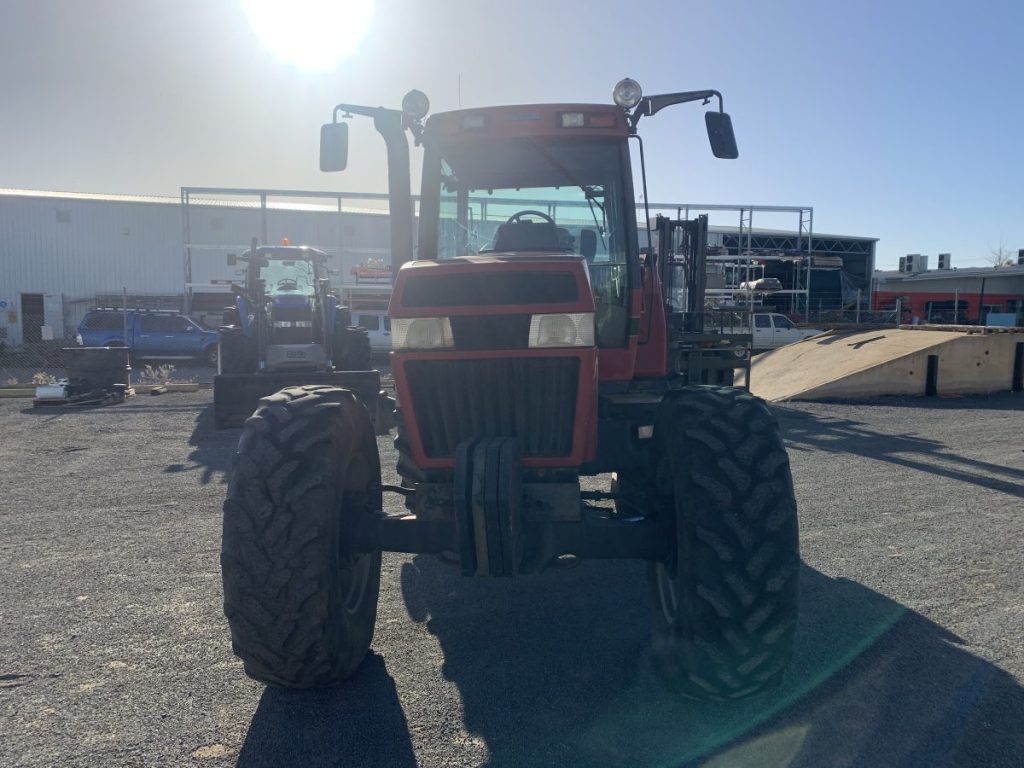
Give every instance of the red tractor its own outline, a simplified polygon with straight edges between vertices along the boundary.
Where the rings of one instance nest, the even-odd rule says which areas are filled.
[[[399,486],[384,485],[369,411],[351,390],[321,386],[292,387],[264,399],[241,433],[225,504],[222,561],[225,603],[234,649],[251,677],[278,686],[315,687],[339,684],[360,666],[373,636],[383,551],[436,554],[458,563],[465,577],[534,574],[566,558],[639,558],[647,561],[653,617],[653,655],[672,687],[689,696],[722,700],[741,698],[777,685],[789,661],[797,616],[799,559],[797,514],[788,459],[777,422],[762,400],[696,372],[678,312],[665,298],[676,252],[664,243],[640,249],[629,144],[641,119],[673,104],[718,99],[718,109],[705,114],[714,155],[735,159],[736,143],[718,91],[699,91],[644,97],[635,81],[624,80],[614,90],[615,105],[535,105],[463,110],[430,116],[425,96],[413,90],[398,110],[341,104],[321,133],[321,169],[344,169],[349,128],[341,117],[371,116],[388,149],[392,267],[396,276],[391,304]],[[407,132],[424,148],[417,254],[414,260]],[[407,515],[384,514],[383,492],[403,494]],[[706,219],[691,230],[706,236]]]

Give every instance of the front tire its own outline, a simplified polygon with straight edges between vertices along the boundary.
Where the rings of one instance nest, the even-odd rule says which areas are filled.
[[[291,387],[264,399],[243,428],[224,506],[222,565],[225,612],[230,625],[233,650],[243,661],[247,675],[269,684],[297,688],[325,687],[339,684],[355,672],[368,651],[374,631],[381,567],[381,551],[347,554],[364,535],[382,506],[379,456],[369,415],[351,392],[330,386]]]
[[[662,456],[655,485],[661,513],[674,516],[677,555],[674,564],[651,563],[648,568],[655,663],[671,686],[684,695],[707,700],[735,700],[778,686],[791,657],[798,610],[799,549],[797,511],[788,459],[778,424],[764,402],[740,389],[689,386],[663,405],[655,429]]]
[[[212,366],[216,369],[218,367],[219,355],[218,349],[219,345],[216,343],[210,345],[204,350],[202,358],[207,364]]]

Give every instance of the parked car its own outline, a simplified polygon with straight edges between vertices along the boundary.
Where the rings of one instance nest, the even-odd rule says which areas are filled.
[[[798,328],[784,315],[777,313],[754,313],[752,317],[753,329],[753,350],[760,351],[772,349],[823,333],[822,329]]]
[[[127,346],[135,358],[199,359],[213,365],[217,364],[217,333],[202,327],[186,316],[176,311],[133,309],[128,310],[99,308],[88,311],[78,327],[77,341],[80,345],[91,347],[116,346]]]
[[[391,323],[386,311],[380,310],[352,310],[352,321],[354,325],[364,327],[367,331],[372,352],[379,353],[390,352],[392,348],[391,335]]]

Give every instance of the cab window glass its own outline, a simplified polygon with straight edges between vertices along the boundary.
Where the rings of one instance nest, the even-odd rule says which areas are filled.
[[[598,347],[620,347],[626,345],[629,323],[627,254],[629,249],[627,217],[634,215],[624,196],[620,147],[616,142],[526,138],[511,141],[496,153],[488,143],[470,142],[444,147],[435,161],[439,164],[440,202],[437,253],[439,259],[493,253],[518,255],[536,253],[572,254],[586,259],[594,293],[596,334]]]
[[[89,316],[83,326],[89,330],[119,330],[123,329],[125,320],[123,314],[115,313],[96,313]]]
[[[141,323],[141,332],[175,333],[182,332],[187,332],[191,325],[187,319],[181,317],[154,315],[143,316]]]
[[[378,331],[380,328],[380,320],[378,316],[374,315],[361,315],[357,324],[370,331]]]

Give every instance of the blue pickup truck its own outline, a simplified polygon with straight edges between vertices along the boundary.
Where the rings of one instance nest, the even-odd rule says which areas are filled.
[[[126,312],[120,309],[93,309],[86,313],[79,326],[77,340],[80,345],[91,347],[114,346],[127,346],[134,356],[140,358],[199,359],[217,365],[218,350],[217,333],[203,328],[183,314],[174,311],[127,309],[127,340],[125,336]]]

